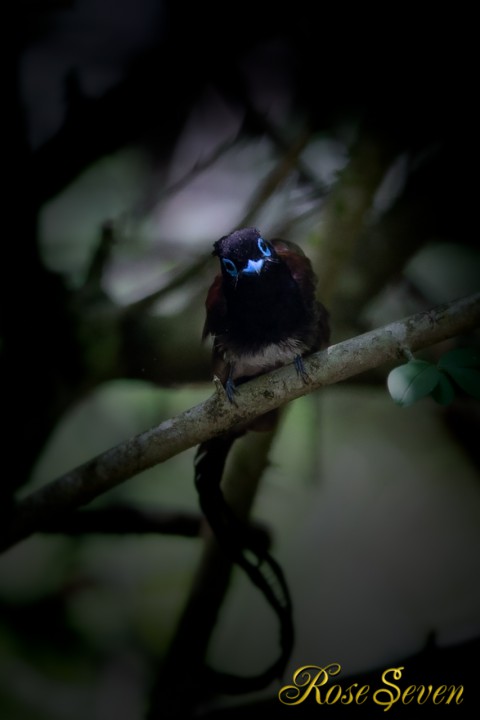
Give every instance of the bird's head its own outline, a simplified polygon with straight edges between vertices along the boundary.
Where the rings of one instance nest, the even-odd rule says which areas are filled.
[[[279,262],[276,252],[272,245],[264,239],[256,228],[244,228],[219,239],[214,245],[213,254],[219,257],[221,265],[222,275],[227,282],[236,284],[240,279],[258,277],[273,263]]]

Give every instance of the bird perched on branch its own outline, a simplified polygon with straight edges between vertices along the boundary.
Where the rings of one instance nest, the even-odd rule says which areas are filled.
[[[328,312],[316,298],[316,277],[309,260],[297,245],[283,240],[266,240],[255,227],[235,231],[215,242],[213,254],[219,258],[220,271],[209,290],[206,301],[206,319],[202,338],[213,335],[213,374],[221,381],[230,402],[234,403],[237,385],[280,366],[293,362],[304,381],[308,381],[302,357],[326,346],[329,340]],[[281,655],[265,672],[252,678],[241,678],[221,673],[223,691],[240,692],[261,688],[282,674],[293,645],[292,605],[289,590],[280,566],[243,522],[237,518],[224,499],[220,486],[227,455],[235,439],[249,430],[271,430],[275,424],[278,413],[272,410],[249,424],[202,443],[197,450],[195,461],[195,481],[202,509],[220,545],[246,573],[263,594],[279,618]]]
[[[316,298],[316,278],[309,260],[297,245],[281,240],[266,241],[255,228],[245,228],[222,238],[214,244],[214,253],[220,260],[221,274],[217,275],[208,293],[206,304],[207,315],[202,337],[214,335],[213,371],[225,386],[229,400],[234,401],[234,384],[294,361],[300,374],[304,375],[302,356],[319,349],[329,341],[328,313]]]

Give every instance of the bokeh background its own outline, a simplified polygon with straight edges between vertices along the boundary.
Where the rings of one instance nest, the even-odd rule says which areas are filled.
[[[115,444],[210,396],[209,347],[200,344],[206,291],[216,271],[211,243],[231,230],[252,223],[267,237],[282,236],[301,244],[319,275],[319,296],[330,309],[334,342],[480,289],[475,148],[479,137],[474,106],[474,51],[468,16],[415,15],[391,7],[385,15],[300,1],[293,6],[245,2],[235,7],[156,0],[46,0],[18,4],[12,26],[11,77],[5,88],[7,192],[13,222],[4,243],[1,346],[4,459],[1,488],[2,513],[8,518],[12,501]],[[471,652],[480,637],[480,509],[479,402],[461,394],[446,408],[429,399],[405,410],[393,404],[386,389],[387,366],[296,401],[286,412],[273,442],[251,514],[267,530],[293,592],[298,639],[288,672],[302,665],[341,662],[344,677],[362,676],[404,661],[415,682],[427,681],[435,669],[436,683],[473,682]],[[93,503],[105,524],[79,532],[37,534],[0,558],[0,716],[6,720],[133,720],[144,717],[153,685],[164,665],[204,550],[193,477],[193,449],[130,480]],[[242,673],[260,672],[276,655],[277,629],[267,607],[243,577],[235,572],[208,647],[208,661],[217,668]],[[197,697],[182,714],[240,716],[244,705],[281,712],[274,687],[249,698]],[[151,519],[158,531],[109,532],[111,510],[136,510],[139,525]],[[418,353],[432,361],[457,344],[478,344],[475,333]]]

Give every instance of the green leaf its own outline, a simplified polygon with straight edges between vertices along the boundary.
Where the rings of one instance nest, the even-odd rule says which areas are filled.
[[[447,373],[454,382],[467,394],[477,399],[480,399],[480,349],[471,347],[472,348],[458,348],[448,352],[440,358],[438,365],[439,369]]]
[[[436,402],[440,404],[445,406],[451,404],[455,397],[455,391],[453,385],[445,374],[441,373],[438,384],[436,385],[431,393],[431,395]]]
[[[441,377],[441,373],[436,366],[422,360],[413,360],[392,370],[389,374],[387,381],[388,388],[391,396],[394,402],[404,407],[410,406],[420,399],[430,394],[439,382]]]
[[[480,400],[480,371],[472,368],[460,367],[450,367],[448,370],[449,375],[464,392],[478,400]]]
[[[480,368],[480,349],[476,348],[458,348],[445,353],[438,362],[438,367],[448,371],[452,368],[462,367],[463,368]]]

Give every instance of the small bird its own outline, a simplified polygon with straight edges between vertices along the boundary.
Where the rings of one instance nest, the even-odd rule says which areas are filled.
[[[328,312],[316,298],[316,278],[310,262],[298,245],[282,240],[266,241],[256,228],[245,228],[234,232],[215,242],[213,254],[220,259],[221,273],[216,277],[207,295],[206,306],[207,315],[202,338],[213,335],[213,372],[222,382],[232,403],[236,384],[293,361],[299,373],[305,378],[302,356],[327,345],[329,338]]]
[[[298,245],[279,239],[267,241],[255,227],[237,230],[215,242],[213,254],[219,258],[220,270],[207,294],[203,338],[213,335],[213,375],[221,381],[230,402],[235,403],[236,386],[280,366],[293,362],[306,383],[308,379],[302,356],[327,346],[330,336],[328,313],[316,297],[316,277],[309,260]],[[216,672],[217,682],[224,692],[249,692],[266,686],[274,679],[282,675],[291,652],[294,639],[291,596],[282,569],[259,539],[233,512],[223,497],[220,485],[227,456],[234,441],[248,430],[271,430],[277,420],[278,412],[274,410],[241,427],[202,443],[198,448],[195,459],[195,480],[201,507],[220,545],[234,562],[242,568],[263,594],[280,621],[280,657],[264,672],[254,677],[244,678]]]

